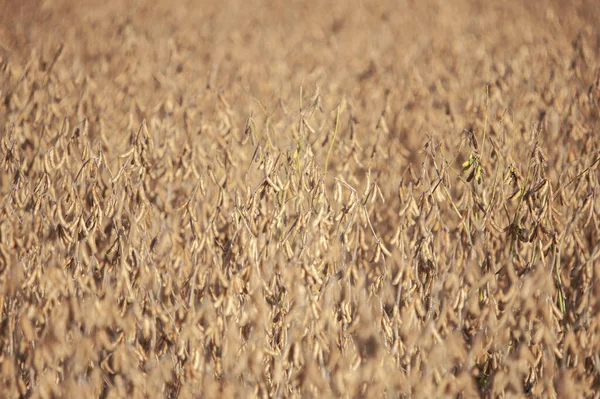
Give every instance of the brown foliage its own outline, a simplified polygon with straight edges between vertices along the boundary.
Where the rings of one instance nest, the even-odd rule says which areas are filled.
[[[0,2],[0,385],[3,397],[593,397],[600,388],[600,283],[599,168],[600,62],[599,5],[591,1],[517,4],[473,1],[382,2],[158,1],[56,1]]]

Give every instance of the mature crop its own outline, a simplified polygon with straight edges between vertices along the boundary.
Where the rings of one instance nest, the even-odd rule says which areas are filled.
[[[25,0],[0,2],[0,397],[173,397],[544,397],[599,397],[600,388],[600,49],[600,4],[594,0],[540,2],[426,1],[173,1],[143,2],[113,0],[92,2]]]

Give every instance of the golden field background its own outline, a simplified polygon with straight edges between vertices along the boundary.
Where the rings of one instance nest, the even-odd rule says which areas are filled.
[[[285,1],[0,1],[0,397],[170,397],[402,397],[524,397],[563,398],[598,397],[600,389],[600,227],[599,223],[600,5],[595,1],[512,2],[454,1]]]

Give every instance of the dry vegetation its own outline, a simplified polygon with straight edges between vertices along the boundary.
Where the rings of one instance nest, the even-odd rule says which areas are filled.
[[[600,52],[599,7],[597,1],[540,2],[539,6],[478,1],[376,2],[160,1],[153,5],[130,1],[8,1],[0,2],[0,388],[2,397],[404,397],[597,397],[600,389],[600,220],[599,157]]]

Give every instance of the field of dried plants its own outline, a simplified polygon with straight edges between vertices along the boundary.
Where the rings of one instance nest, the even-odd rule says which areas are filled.
[[[600,3],[590,0],[537,2],[417,1],[163,1],[0,0],[0,396],[4,398],[289,397],[458,398],[487,397],[600,398],[600,45]]]

